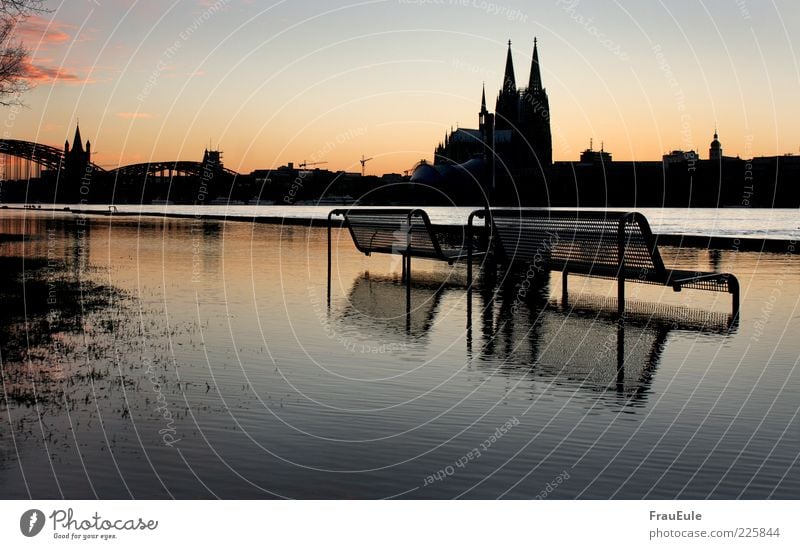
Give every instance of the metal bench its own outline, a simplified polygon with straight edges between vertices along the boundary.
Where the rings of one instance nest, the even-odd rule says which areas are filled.
[[[328,215],[328,296],[330,296],[331,272],[331,229],[333,216],[342,216],[344,225],[348,228],[355,245],[358,250],[368,256],[374,253],[398,254],[403,256],[402,276],[409,291],[411,274],[411,257],[417,257],[442,260],[451,265],[460,259],[466,259],[468,255],[479,256],[485,253],[472,242],[465,242],[463,236],[459,239],[448,239],[432,225],[427,213],[420,209],[334,209]]]
[[[737,316],[739,309],[739,282],[733,274],[689,271],[665,268],[654,236],[645,217],[635,212],[530,210],[510,209],[483,209],[471,213],[468,222],[468,233],[472,233],[474,218],[485,218],[497,261],[510,265],[526,264],[535,271],[563,271],[562,300],[567,301],[568,277],[570,273],[617,280],[618,292],[618,313],[622,317],[625,307],[625,281],[670,286],[677,292],[685,288],[732,293],[732,316]],[[467,280],[472,281],[471,268]]]

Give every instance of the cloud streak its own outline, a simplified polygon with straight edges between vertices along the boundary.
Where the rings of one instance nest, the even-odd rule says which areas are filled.
[[[50,21],[38,16],[30,16],[20,23],[14,33],[26,44],[38,50],[53,46],[61,45],[71,39],[71,35],[68,31],[73,30],[72,26],[62,22],[56,21]]]
[[[31,58],[26,60],[24,66],[24,77],[30,84],[51,84],[60,83],[76,85],[94,83],[94,78],[80,76],[79,71],[71,67],[57,66],[53,59],[73,38],[74,26],[57,20],[49,20],[37,15],[32,15],[22,20],[15,30],[15,38],[19,38],[25,47],[32,51]]]
[[[36,63],[30,61],[26,61],[25,66],[25,77],[29,82],[36,83],[51,83],[60,82],[73,84],[90,83],[91,80],[81,78],[76,74],[62,67],[52,67]]]

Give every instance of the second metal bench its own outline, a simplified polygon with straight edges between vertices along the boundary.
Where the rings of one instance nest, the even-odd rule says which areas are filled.
[[[739,282],[733,274],[669,269],[664,265],[654,236],[645,217],[635,212],[498,209],[473,211],[469,219],[470,233],[474,218],[486,218],[486,225],[491,236],[496,260],[508,264],[526,264],[535,271],[562,271],[563,297],[566,302],[568,277],[570,273],[618,280],[618,312],[622,316],[625,306],[625,281],[671,286],[676,293],[687,288],[731,293],[732,297],[732,315],[737,316],[739,309]]]

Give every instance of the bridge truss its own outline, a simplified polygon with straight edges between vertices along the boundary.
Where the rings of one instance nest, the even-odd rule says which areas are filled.
[[[7,180],[20,180],[40,177],[42,170],[57,172],[65,166],[64,150],[33,142],[10,139],[0,139],[0,162],[3,168],[0,178]],[[105,172],[116,180],[141,180],[150,178],[168,180],[176,176],[185,176],[203,178],[208,167],[201,162],[189,161],[162,161],[158,162],[138,163],[119,167],[108,171],[96,164],[89,162],[94,172]],[[237,172],[226,168],[212,167],[213,177],[225,176],[233,178],[239,176]]]

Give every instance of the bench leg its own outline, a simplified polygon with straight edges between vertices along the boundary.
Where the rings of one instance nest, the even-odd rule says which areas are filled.
[[[406,273],[406,299],[407,319],[407,323],[410,329],[411,298],[411,255],[405,255],[405,262],[407,262],[405,271]]]
[[[621,316],[618,320],[617,325],[617,377],[616,381],[617,385],[617,389],[620,393],[624,391],[625,369],[625,353],[624,338],[625,318]]]
[[[466,326],[466,339],[468,359],[471,360],[472,358],[472,290],[471,285],[468,289],[467,296],[467,303]]]
[[[467,310],[467,325],[468,335],[471,335],[471,326],[472,304],[472,296],[473,292],[471,276],[471,270],[472,269],[468,268],[468,278],[467,297],[466,295],[467,303],[466,302]]]
[[[471,246],[469,249],[467,263],[467,330],[468,352],[471,353],[471,330],[472,300],[473,284],[472,275],[472,261]]]
[[[468,253],[467,262],[467,282],[468,292],[471,292],[473,279],[472,278],[473,274],[472,257],[471,248]]]
[[[327,254],[328,258],[327,267],[327,305],[330,309],[331,293],[331,266],[332,254],[331,231],[331,220],[329,215],[328,221],[327,238]]]
[[[568,271],[565,269],[562,273],[562,307],[568,307]]]
[[[624,286],[625,280],[625,271],[626,235],[626,225],[629,221],[628,214],[620,219],[617,238],[618,242],[618,270],[617,274],[618,288],[618,315],[621,321],[623,319],[625,307],[625,290]]]

